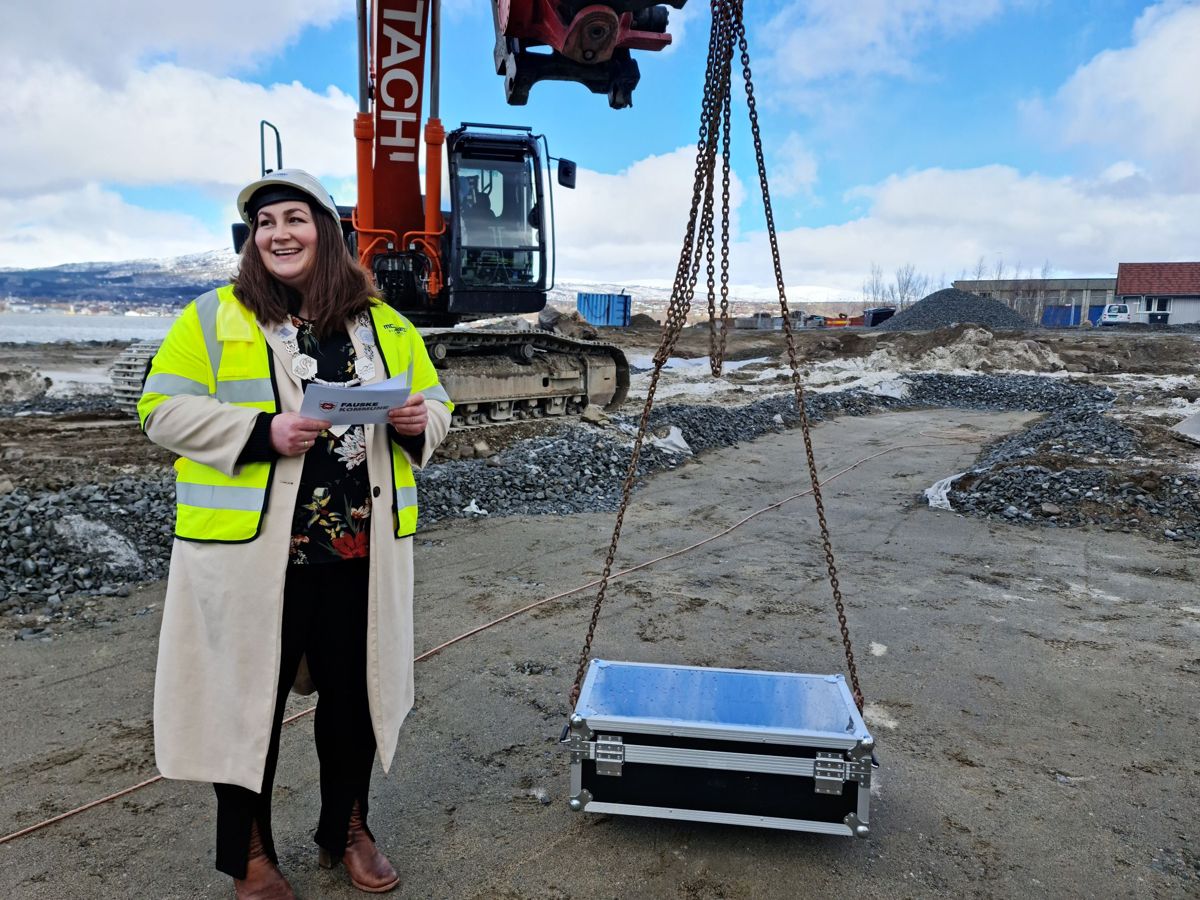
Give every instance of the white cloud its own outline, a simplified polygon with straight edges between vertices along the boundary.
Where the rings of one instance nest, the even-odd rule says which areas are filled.
[[[688,43],[691,26],[701,27],[701,38],[707,40],[707,28],[711,21],[707,4],[692,2],[680,9],[668,8],[669,17],[667,31],[672,37],[672,42],[659,53],[666,54],[677,52]],[[641,56],[641,61],[653,60],[655,53],[648,53]]]
[[[289,0],[285,3],[247,2],[243,0],[207,0],[190,4],[163,0],[111,0],[99,3],[84,3],[77,0],[42,0],[4,4],[4,27],[0,32],[0,75],[15,76],[31,64],[40,62],[83,72],[106,81],[117,80],[137,64],[153,58],[166,58],[211,72],[254,67],[292,41],[305,27],[327,25],[341,17],[355,14],[353,5],[345,0]]]
[[[322,26],[354,12],[347,0],[298,0],[276,5],[230,0],[185,4],[138,0],[83,4],[67,0],[7,5],[0,41],[0,153],[0,264],[25,267],[77,260],[173,255],[225,245],[227,234],[213,234],[194,217],[138,208],[104,185],[189,187],[227,201],[232,222],[232,189],[259,173],[258,120],[268,118],[283,131],[285,162],[323,176],[348,177],[354,174],[352,124],[357,103],[333,87],[321,93],[298,84],[263,86],[220,74],[261,67],[307,27]]]
[[[282,129],[285,163],[325,175],[348,175],[354,171],[352,128],[356,102],[332,86],[322,95],[297,84],[268,87],[164,64],[130,75],[120,88],[108,88],[77,71],[53,71],[47,66],[34,67],[0,94],[0,132],[21,136],[0,144],[0,196],[70,189],[96,181],[136,185],[176,183],[238,185],[259,174],[258,121],[265,117]]]
[[[1195,162],[1200,140],[1200,74],[1200,5],[1169,2],[1149,7],[1134,25],[1132,46],[1102,52],[1076,71],[1048,102],[1031,101],[1025,108],[1038,132],[1069,144],[1094,147],[1101,155],[1116,151],[1141,161],[1156,177],[1190,189],[1200,188],[1200,171]]]
[[[556,190],[554,195],[557,216],[558,266],[560,277],[584,278],[603,281],[624,278],[672,279],[677,264],[693,193],[695,148],[685,147],[666,154],[646,158],[617,174],[609,175],[580,169],[576,191]],[[743,187],[735,172],[731,182],[731,203],[735,209],[742,203]]]
[[[857,0],[851,4],[841,0],[792,0],[756,33],[757,45],[766,47],[773,82],[807,83],[843,76],[912,76],[914,59],[935,39],[969,30],[998,15],[1018,0]]]
[[[983,256],[1038,270],[1046,259],[1057,273],[1111,274],[1120,260],[1193,258],[1200,241],[1200,194],[1156,191],[1134,166],[1117,164],[1096,179],[1052,178],[997,165],[963,170],[930,169],[896,176],[851,192],[869,205],[865,215],[841,224],[778,231],[786,279],[794,287],[814,284],[856,295],[873,260],[888,273],[907,263],[934,277],[944,273],[952,278]],[[691,189],[692,150],[684,148],[667,155],[649,158],[614,176],[581,173],[578,195],[559,202],[559,278],[652,283],[672,280],[679,253]],[[731,279],[736,284],[770,285],[773,279],[768,243],[756,222],[754,233],[736,230]],[[816,295],[801,287],[794,300]],[[736,193],[739,203],[745,192],[740,183]]]
[[[117,194],[93,185],[52,194],[19,199],[0,198],[0,267],[29,268],[73,262],[128,259],[179,255],[223,246],[228,243],[227,233],[214,234],[193,217],[177,213],[151,211],[128,204]]]
[[[799,134],[793,132],[789,134],[773,156],[773,164],[770,174],[772,193],[790,197],[810,194],[817,181],[818,167],[817,159]]]
[[[1114,183],[1115,171],[1100,179],[1053,178],[1022,174],[1008,166],[988,166],[965,170],[931,169],[891,178],[855,193],[871,201],[868,214],[841,225],[790,230],[779,235],[785,267],[790,278],[856,289],[872,260],[878,261],[887,273],[908,262],[929,275],[946,272],[952,277],[982,256],[1037,269],[1047,259],[1055,271],[1077,274],[1112,274],[1121,260],[1191,258],[1200,242],[1200,195],[1155,192],[1134,173]],[[749,235],[737,258],[756,272],[769,271],[765,247],[755,248]],[[1130,191],[1113,190],[1114,184],[1135,180]]]

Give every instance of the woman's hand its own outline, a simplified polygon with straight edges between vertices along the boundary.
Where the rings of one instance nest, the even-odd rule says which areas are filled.
[[[319,433],[331,425],[329,421],[309,418],[291,412],[277,414],[271,421],[270,438],[272,446],[280,455],[289,457],[302,455],[312,447]]]
[[[390,408],[388,412],[388,423],[400,434],[406,436],[417,436],[423,433],[428,423],[428,412],[423,394],[411,394],[403,406]]]

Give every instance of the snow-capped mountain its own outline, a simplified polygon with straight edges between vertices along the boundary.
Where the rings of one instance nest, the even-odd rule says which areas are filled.
[[[199,294],[227,281],[237,262],[232,250],[215,250],[209,252],[165,259],[147,259],[112,262],[77,263],[37,269],[0,269],[0,298],[40,302],[99,302],[117,305],[143,306],[148,305],[182,305]]]
[[[231,249],[219,249],[201,253],[169,258],[69,264],[39,269],[0,269],[0,299],[32,302],[101,303],[116,306],[177,308],[204,292],[227,282],[236,268],[237,258]],[[549,293],[549,303],[561,309],[574,309],[578,292],[631,294],[634,312],[666,310],[672,291],[669,283],[650,284],[585,282],[560,280]],[[778,303],[775,288],[739,285],[731,287],[731,295],[738,307],[757,306],[768,308]],[[693,307],[698,310],[707,304],[703,285],[698,285]],[[789,297],[793,302],[809,299],[790,290]]]

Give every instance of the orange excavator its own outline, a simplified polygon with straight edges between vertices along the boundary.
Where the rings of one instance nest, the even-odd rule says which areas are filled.
[[[359,111],[354,124],[357,158],[358,199],[349,219],[361,262],[374,273],[385,298],[419,325],[456,323],[474,317],[538,311],[544,304],[553,249],[546,218],[549,197],[544,178],[548,155],[545,139],[519,127],[466,124],[446,135],[440,117],[439,0],[374,0],[359,0]],[[640,75],[630,50],[658,50],[670,43],[667,8],[644,0],[611,0],[592,4],[573,0],[491,0],[497,41],[493,53],[510,104],[526,103],[531,85],[545,79],[576,81],[606,95],[614,109],[630,105]],[[429,115],[422,132],[426,151],[425,182],[422,190],[417,151],[428,45]],[[443,147],[449,179],[449,212],[441,210]],[[574,165],[559,163],[559,184],[574,186]],[[541,45],[550,52],[532,52]]]
[[[524,127],[467,123],[447,133],[440,118],[440,0],[358,0],[359,110],[353,123],[358,191],[355,206],[339,206],[348,243],[374,277],[382,297],[420,327],[442,382],[455,402],[455,427],[472,427],[537,417],[579,414],[589,402],[611,409],[622,403],[629,385],[628,363],[619,349],[609,344],[578,340],[544,330],[462,328],[462,322],[542,311],[554,278],[553,188],[547,139]],[[670,43],[667,6],[645,0],[491,0],[495,30],[494,61],[510,105],[525,105],[531,88],[541,80],[574,81],[606,97],[615,110],[629,106],[641,75],[632,51],[658,51]],[[118,396],[140,394],[141,356],[149,359],[154,346],[136,345],[113,370]],[[574,188],[575,164],[558,158],[556,180],[560,187]],[[235,250],[248,237],[247,226],[234,225]],[[276,131],[276,168],[282,168],[282,148]],[[418,158],[421,140],[425,149],[424,178]],[[269,171],[263,130],[263,174]],[[669,0],[680,9],[687,0]],[[443,163],[448,181],[443,192]]]

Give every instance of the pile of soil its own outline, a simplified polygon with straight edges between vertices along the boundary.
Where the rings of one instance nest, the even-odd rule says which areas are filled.
[[[647,314],[641,313],[632,315],[628,328],[632,330],[657,330],[661,328],[660,322]]]

